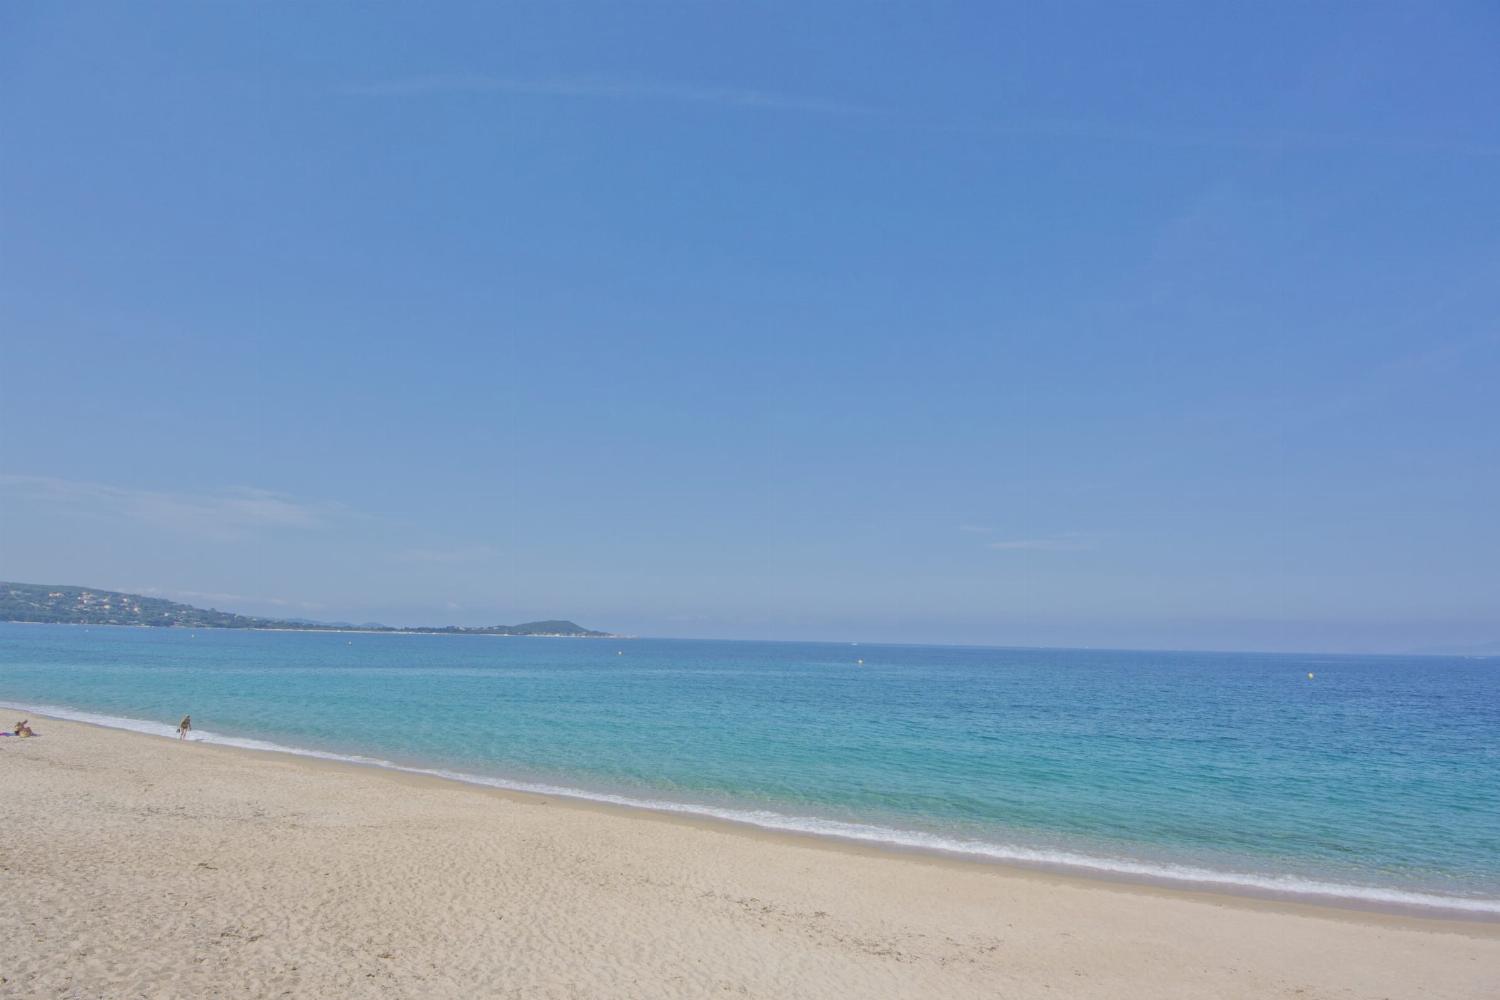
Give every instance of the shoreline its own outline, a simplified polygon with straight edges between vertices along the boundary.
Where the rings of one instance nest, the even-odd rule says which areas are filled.
[[[1420,995],[1432,1000],[1478,1000],[1500,985],[1500,925],[1399,915],[1122,883],[906,852],[443,780],[436,777],[207,743],[184,743],[54,718],[35,740],[0,739],[0,792],[13,817],[0,844],[8,905],[0,909],[0,996],[418,997],[455,996],[695,998],[723,994],[783,1000],[938,996],[957,999],[1052,995],[1078,1000],[1186,1000],[1304,996],[1361,1000]]]
[[[1017,848],[1001,854],[995,845],[974,841],[968,851],[960,841],[933,843],[938,838],[916,831],[662,800],[647,800],[605,792],[400,763],[362,755],[310,749],[198,730],[189,742],[217,750],[295,760],[397,776],[536,800],[556,800],[573,806],[632,817],[645,817],[882,856],[920,858],[990,870],[1057,877],[1092,885],[1155,890],[1223,901],[1247,901],[1305,907],[1321,911],[1500,926],[1500,908],[1495,901],[1305,880],[1301,887],[1268,885],[1272,877],[1179,866],[1176,873],[1162,865],[1077,854]],[[51,705],[20,705],[0,701],[0,710],[154,739],[174,739],[172,726]]]

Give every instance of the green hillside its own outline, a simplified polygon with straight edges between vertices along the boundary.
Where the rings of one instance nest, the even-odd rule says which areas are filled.
[[[0,621],[71,624],[170,627],[256,629],[295,629],[325,631],[348,630],[348,625],[246,616],[212,609],[203,609],[163,599],[86,587],[0,582]],[[363,631],[382,631],[407,633],[593,637],[606,637],[608,633],[590,630],[566,620],[550,620],[510,625],[395,628],[377,625],[359,627]]]

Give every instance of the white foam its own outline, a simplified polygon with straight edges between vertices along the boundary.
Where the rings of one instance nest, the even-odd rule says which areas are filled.
[[[1415,907],[1471,914],[1500,915],[1500,899],[1467,897],[1331,882],[1290,875],[1280,876],[1217,870],[1191,865],[1143,861],[979,840],[815,817],[788,815],[769,810],[741,809],[637,797],[442,769],[409,766],[376,757],[335,753],[195,730],[188,739],[211,744],[359,764],[506,790],[583,800],[654,811],[708,817],[768,829],[976,858],[1207,887],[1395,907]],[[12,710],[175,739],[177,730],[169,724],[91,713],[53,705],[10,705]]]

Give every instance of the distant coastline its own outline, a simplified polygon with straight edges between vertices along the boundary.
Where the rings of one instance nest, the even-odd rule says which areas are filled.
[[[399,627],[373,623],[359,624],[256,617],[196,607],[159,598],[87,587],[0,582],[0,621],[16,623],[163,628],[202,628],[271,631],[441,635],[473,635],[584,638],[619,638],[610,633],[585,628],[571,621],[559,619],[527,622],[516,625],[467,626],[421,626]]]
[[[43,621],[26,619],[0,618],[0,624],[61,626],[91,628],[134,628],[152,630],[179,630],[202,629],[218,631],[246,631],[294,633],[447,636],[477,636],[507,638],[604,638],[624,640],[635,636],[587,630],[579,632],[520,632],[481,627],[465,628],[458,627],[436,628],[411,627],[407,628],[387,627],[383,628],[294,626],[158,625],[135,623],[60,621]]]

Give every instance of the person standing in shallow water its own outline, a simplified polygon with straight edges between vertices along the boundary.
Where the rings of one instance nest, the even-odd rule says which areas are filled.
[[[187,734],[191,731],[192,727],[190,715],[185,715],[180,722],[177,730],[177,734],[180,740],[185,739]]]

